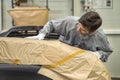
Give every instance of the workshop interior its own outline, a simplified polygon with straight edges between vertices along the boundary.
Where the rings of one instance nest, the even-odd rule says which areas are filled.
[[[21,43],[19,42],[22,41],[25,43],[19,45],[23,46],[23,44],[26,44],[21,38],[23,38],[31,36],[35,36],[39,34],[39,32],[44,26],[48,21],[63,18],[69,16],[76,16],[80,17],[85,13],[90,11],[94,11],[98,12],[101,16],[103,20],[103,24],[101,26],[103,29],[111,44],[113,49],[113,53],[110,56],[108,61],[104,63],[100,63],[102,66],[103,64],[108,71],[108,72],[111,77],[111,80],[120,80],[120,61],[119,63],[120,55],[120,42],[119,44],[120,38],[120,12],[120,0],[1,0],[0,3],[0,35],[1,41],[5,42],[5,41],[10,43],[11,42],[15,42],[9,39],[4,40],[4,38],[14,38],[21,39],[17,41],[14,41],[17,43]],[[41,65],[34,65],[36,64],[31,65],[23,64],[19,65],[17,59],[13,60],[13,64],[2,63],[7,61],[2,61],[2,59],[0,56],[0,80],[48,80],[54,80],[48,77],[37,73],[43,66]],[[59,38],[59,34],[58,34],[53,31],[53,32],[46,36],[45,35],[45,40],[51,41],[51,43],[55,44],[57,43],[50,40],[56,40]],[[42,45],[39,41],[34,42],[33,40],[34,44],[32,42],[33,48],[36,43],[37,42],[41,44],[39,45]],[[48,45],[44,44],[42,44],[45,45],[41,48],[45,47],[49,49]],[[101,80],[110,80],[108,79],[102,79],[101,77]],[[66,45],[62,44],[63,46],[67,47]],[[98,80],[96,79],[89,79],[92,80]],[[26,51],[29,50],[26,47]],[[1,57],[3,53],[0,53]],[[67,79],[70,80],[75,80],[73,79]],[[52,45],[48,42],[50,46]],[[70,46],[71,50],[72,52],[72,48]],[[8,62],[8,63],[10,62],[7,58]],[[2,46],[0,46],[1,48],[2,50]],[[7,49],[11,49],[13,48],[9,48]],[[61,80],[65,80],[63,79],[61,78]],[[30,40],[27,41],[31,42]],[[43,43],[45,43],[44,40]],[[9,44],[9,45],[13,46],[10,44]],[[12,47],[15,48],[15,47],[16,46]],[[65,49],[60,49],[63,50]]]

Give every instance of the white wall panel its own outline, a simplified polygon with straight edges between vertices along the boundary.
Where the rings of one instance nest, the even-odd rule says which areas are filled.
[[[2,25],[2,12],[1,1],[0,2],[0,31],[1,33]]]
[[[49,3],[49,10],[50,8],[49,15],[49,19],[56,19],[61,18],[72,15],[72,10],[71,12],[72,6],[72,0],[50,0]]]
[[[11,0],[3,0],[3,15],[2,13],[3,17],[3,27],[2,25],[3,29],[7,29],[11,27],[12,27],[12,20],[10,16],[7,11],[11,9],[12,7]]]
[[[71,16],[72,14],[72,10],[71,12],[72,6],[72,0],[48,0],[49,16],[49,20],[54,19],[62,18],[66,16]],[[28,0],[27,6],[28,5],[33,5],[40,6],[42,8],[46,8],[46,0]]]

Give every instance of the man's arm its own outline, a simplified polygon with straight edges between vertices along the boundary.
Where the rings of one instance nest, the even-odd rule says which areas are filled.
[[[64,35],[66,31],[66,26],[68,21],[67,18],[64,19],[52,20],[47,23],[43,28],[44,29],[41,29],[39,33],[41,34],[42,33],[47,34],[45,35],[49,34],[54,31],[55,32],[61,35]]]
[[[97,37],[97,44],[96,49],[97,51],[100,55],[100,59],[104,62],[106,62],[109,56],[113,51],[113,50],[109,42],[107,37],[103,31],[104,30],[100,30],[100,31],[96,37]]]
[[[66,27],[69,19],[68,18],[70,17],[67,17],[67,18],[55,20],[52,20],[48,22],[47,23],[43,28],[43,29],[40,30],[38,35],[37,36],[27,37],[28,38],[35,38],[41,40],[45,38],[45,36],[49,35],[50,33],[54,31],[55,32],[60,35],[65,35],[66,33]]]

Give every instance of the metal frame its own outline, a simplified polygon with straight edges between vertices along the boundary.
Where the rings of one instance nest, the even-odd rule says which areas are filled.
[[[71,9],[73,17],[74,15],[74,0],[72,0],[72,8]]]
[[[0,32],[1,32],[3,24],[3,0],[1,0],[0,3],[0,18],[1,16],[0,21]]]

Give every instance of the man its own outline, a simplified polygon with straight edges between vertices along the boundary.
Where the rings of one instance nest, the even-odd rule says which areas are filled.
[[[54,31],[60,35],[59,40],[70,45],[78,47],[82,49],[93,51],[93,53],[97,55],[103,62],[106,62],[108,58],[108,56],[112,53],[112,49],[108,41],[106,36],[101,28],[98,28],[101,26],[102,22],[102,20],[98,13],[93,11],[90,11],[85,14],[79,19],[76,18],[78,17],[73,17],[73,16],[65,18],[65,19],[56,20],[52,20],[47,23],[37,36],[29,37],[31,38],[44,39],[45,36],[49,34],[53,31]]]

